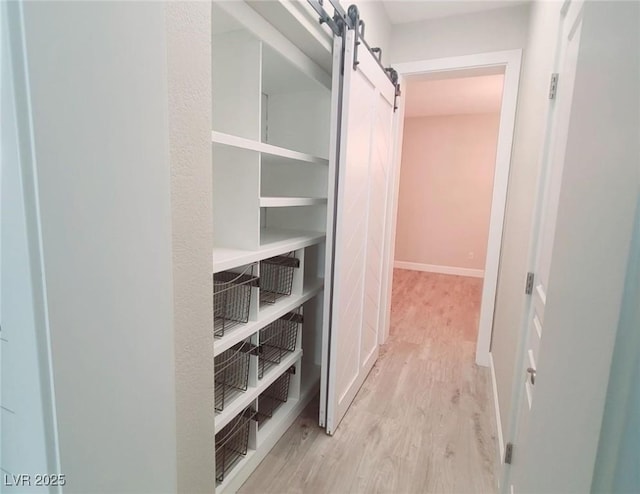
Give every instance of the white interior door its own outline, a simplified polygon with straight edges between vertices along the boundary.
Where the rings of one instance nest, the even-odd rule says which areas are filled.
[[[566,2],[561,12],[560,33],[557,52],[557,86],[556,97],[552,100],[548,151],[543,166],[543,176],[544,184],[538,206],[537,234],[534,239],[534,274],[526,333],[526,350],[520,375],[523,388],[520,393],[518,432],[514,442],[520,450],[526,442],[530,415],[534,401],[536,377],[541,343],[545,327],[544,322],[553,247],[556,229],[556,225],[571,112],[582,21],[582,0]],[[518,492],[519,477],[522,455],[514,454],[512,463],[511,482],[511,492]]]
[[[337,166],[337,190],[335,196],[335,213],[332,283],[329,307],[325,307],[325,319],[328,323],[329,335],[325,356],[328,363],[326,397],[321,398],[321,414],[326,404],[326,429],[332,435],[378,357],[378,334],[383,316],[380,311],[386,247],[385,239],[388,210],[387,198],[395,88],[370,52],[361,43],[357,51],[358,65],[353,70],[355,31],[349,30],[345,35],[344,70],[340,125],[340,148]]]
[[[610,377],[616,337],[620,330],[626,277],[634,275],[633,270],[627,274],[640,182],[638,134],[640,130],[640,96],[637,89],[640,83],[640,5],[636,2],[588,2],[569,6],[562,23],[562,43],[567,45],[561,66],[556,106],[558,126],[550,132],[557,139],[552,147],[552,167],[562,166],[561,181],[555,205],[548,207],[541,236],[539,270],[548,281],[544,291],[543,316],[540,320],[539,350],[535,364],[537,375],[531,396],[531,406],[523,399],[525,422],[518,425],[514,443],[511,478],[503,484],[503,490],[521,493],[584,493],[593,491],[594,468],[600,445],[605,404],[610,406]],[[553,209],[554,229],[546,226],[549,209]],[[543,239],[549,232],[554,238],[551,244]]]

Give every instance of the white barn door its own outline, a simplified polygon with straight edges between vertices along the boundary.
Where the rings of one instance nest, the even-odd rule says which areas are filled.
[[[395,88],[372,54],[361,43],[357,52],[358,66],[353,70],[355,31],[349,30],[345,35],[344,75],[341,108],[339,152],[336,169],[337,185],[335,196],[335,222],[333,230],[334,247],[332,273],[332,288],[325,318],[328,323],[329,336],[325,356],[328,365],[326,395],[322,397],[321,412],[326,408],[326,426],[328,434],[333,434],[378,357],[378,333],[384,318],[380,311],[383,274],[389,256],[385,256],[387,215],[389,210],[387,198]]]

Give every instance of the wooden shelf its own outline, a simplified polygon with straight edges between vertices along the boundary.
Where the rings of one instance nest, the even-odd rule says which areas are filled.
[[[271,155],[306,163],[324,165],[328,165],[327,159],[296,151],[260,142],[253,140],[219,132],[213,130],[212,135],[212,142],[215,144],[220,144],[259,152],[265,154]]]
[[[257,386],[253,387],[248,387],[246,391],[241,393],[226,405],[225,403],[224,411],[216,413],[214,421],[215,431],[217,433],[248,406],[279,377],[298,361],[302,356],[302,350],[298,349],[283,359],[280,364],[269,369],[264,375],[262,379],[258,380]]]
[[[260,197],[260,207],[268,207],[272,208],[277,207],[285,207],[308,206],[320,205],[327,204],[327,198],[300,197]]]
[[[325,238],[325,232],[306,232],[291,230],[269,229],[263,229],[261,232],[261,247],[257,250],[246,250],[221,247],[214,247],[212,256],[213,266],[213,273],[215,273],[261,260],[295,250],[303,248],[323,242]]]
[[[259,309],[257,321],[250,321],[247,323],[228,330],[223,337],[214,341],[214,355],[217,356],[237,343],[252,335],[267,325],[296,308],[318,294],[323,288],[323,279],[316,279],[306,283],[305,289],[301,295],[293,295],[281,299],[272,305],[263,306]]]
[[[269,253],[265,258],[281,254],[286,252],[303,248],[323,242],[325,238],[325,232],[306,232],[293,230],[279,229],[263,229],[261,232],[261,250]]]

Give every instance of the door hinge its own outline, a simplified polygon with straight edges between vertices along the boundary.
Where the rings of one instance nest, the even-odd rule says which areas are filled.
[[[513,443],[509,442],[508,442],[505,447],[505,454],[504,463],[506,464],[510,464],[512,463],[513,449]]]
[[[551,76],[549,91],[549,99],[553,100],[556,96],[558,84],[559,74],[554,72]]]
[[[534,273],[528,271],[527,275],[525,289],[525,294],[530,295],[531,295],[533,291],[534,277]]]

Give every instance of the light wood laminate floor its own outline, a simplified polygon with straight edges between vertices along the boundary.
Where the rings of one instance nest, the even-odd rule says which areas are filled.
[[[395,270],[394,279],[390,337],[374,367],[334,436],[328,436],[317,425],[318,403],[315,399],[277,444],[239,491],[244,494],[273,493],[337,494],[346,493],[487,493],[497,491],[495,466],[497,459],[494,416],[489,369],[475,366],[474,361],[482,279],[400,270]]]

